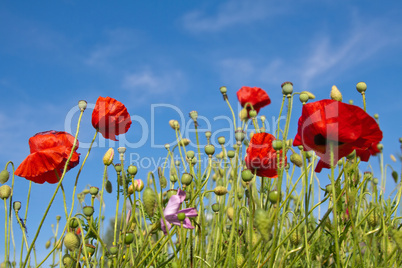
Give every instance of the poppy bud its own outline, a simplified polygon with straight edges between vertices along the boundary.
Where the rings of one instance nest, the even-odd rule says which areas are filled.
[[[80,110],[80,111],[84,111],[87,107],[87,101],[83,100],[81,100],[78,102],[78,106]]]
[[[299,167],[300,167],[304,164],[303,163],[302,159],[300,155],[296,153],[293,153],[290,157],[290,161],[295,165]]]
[[[248,112],[246,108],[244,108],[240,111],[239,116],[242,121],[246,121],[248,118]]]
[[[178,159],[177,161],[176,159],[175,164],[178,168],[179,167],[181,163]]]
[[[275,191],[270,191],[268,197],[269,201],[274,204],[276,204],[280,199],[280,195],[278,191],[274,190]]]
[[[292,94],[293,90],[293,84],[290,82],[283,82],[281,86],[283,95],[287,95]]]
[[[138,171],[137,167],[133,165],[130,165],[127,170],[128,172],[128,174],[132,175],[136,175]]]
[[[378,178],[373,178],[372,183],[373,181],[373,184],[377,185],[379,181]]]
[[[349,100],[348,104],[349,103],[351,105],[353,105],[354,101],[353,103],[353,100]]]
[[[283,145],[282,141],[280,140],[273,140],[272,143],[273,149],[277,151],[281,150]]]
[[[105,154],[103,158],[103,161],[104,165],[109,166],[111,164],[112,164],[114,156],[114,150],[113,148],[109,148],[107,152]]]
[[[91,186],[89,192],[90,190],[90,194],[93,196],[96,196],[98,194],[99,190],[99,188],[94,186]]]
[[[171,189],[167,191],[167,199],[169,200],[171,196],[176,195],[177,194],[177,190],[175,189]]]
[[[94,208],[91,206],[87,206],[83,207],[83,214],[88,217],[92,216],[94,212]]]
[[[20,201],[17,201],[13,202],[13,209],[17,212],[20,210],[21,206],[21,202]]]
[[[245,133],[242,129],[241,131],[241,128],[238,128],[235,132],[235,137],[236,141],[241,142],[245,139]]]
[[[161,188],[165,188],[167,185],[167,180],[165,176],[161,176],[160,178],[159,176],[159,180]]]
[[[379,143],[378,145],[377,143],[377,149],[381,151],[383,150],[383,145]]]
[[[249,169],[244,169],[241,174],[242,178],[242,179],[244,182],[248,182],[252,180],[254,176],[252,171]]]
[[[304,104],[309,100],[309,98],[308,94],[304,93],[300,94],[299,97],[300,101]]]
[[[132,195],[134,191],[133,186],[132,184],[128,187],[127,191],[128,195]]]
[[[379,219],[379,218],[378,214],[374,211],[371,213],[370,214],[367,219],[369,226],[371,226],[373,228],[377,226]]]
[[[209,144],[207,145],[206,145],[204,149],[206,154],[209,156],[211,156],[215,153],[215,149],[214,145]]]
[[[179,220],[180,221],[184,221],[186,217],[185,213],[181,213],[183,212],[177,214],[178,221]]]
[[[109,250],[112,255],[116,255],[118,252],[118,247],[114,246],[111,246]]]
[[[399,141],[402,145],[402,137],[401,138],[400,136]]]
[[[299,232],[297,229],[291,234],[290,239],[290,243],[291,241],[292,245],[296,246],[300,243],[301,239],[301,237]]]
[[[240,253],[241,254],[237,254],[236,257],[236,267],[242,267],[242,265],[245,260],[244,256]]]
[[[124,241],[125,244],[128,245],[132,243],[134,239],[134,236],[132,232],[130,232],[126,233],[126,235]]]
[[[170,127],[175,130],[179,130],[180,129],[180,125],[178,121],[176,120],[170,120],[169,123]]]
[[[393,162],[396,162],[396,159],[394,155],[392,154],[391,153],[390,157]]]
[[[358,92],[362,93],[366,91],[367,87],[366,83],[362,82],[358,82],[360,83],[357,83],[356,88]]]
[[[343,100],[342,95],[338,88],[334,85],[333,84],[330,94],[330,96],[332,100],[341,101]]]
[[[95,253],[95,249],[96,247],[94,245],[90,244],[85,244],[85,248],[87,252],[89,255],[93,255],[94,251]],[[83,252],[82,252],[83,254],[85,253]]]
[[[181,146],[186,146],[190,144],[190,140],[186,138],[182,139],[179,141],[179,142]]]
[[[64,244],[68,250],[73,251],[79,248],[80,242],[80,240],[78,236],[73,232],[69,232],[65,235],[64,240]]]
[[[398,175],[397,171],[392,171],[392,176],[395,182],[396,184],[398,180]]]
[[[51,242],[48,240],[45,245],[46,250],[47,249],[51,246]]]
[[[173,183],[175,183],[177,180],[178,179],[176,175],[170,175],[170,181]]]
[[[195,154],[195,152],[191,150],[189,150],[189,152],[188,150],[186,154],[187,158],[191,159],[194,158]]]
[[[260,233],[265,242],[267,242],[269,239],[272,226],[272,222],[271,222],[269,213],[266,211],[262,209],[257,209],[255,212],[255,224],[257,229]]]
[[[61,220],[61,216],[59,215],[56,216],[56,221],[60,221]]]
[[[209,139],[212,135],[211,131],[206,131],[205,134],[206,137],[209,141]]]
[[[156,198],[157,198],[155,193],[149,186],[145,188],[143,195],[143,204],[146,212],[151,218],[154,214],[154,211],[156,203]]]
[[[307,94],[310,100],[311,99],[315,99],[315,95],[312,93],[308,91],[302,91],[301,93]]]
[[[255,118],[257,115],[257,111],[253,110],[250,110],[249,114],[250,118]]]
[[[112,185],[110,181],[108,179],[106,182],[105,188],[108,193],[112,193]]]
[[[219,209],[219,204],[215,203],[211,206],[212,210],[216,213],[219,212],[220,208]]]
[[[65,254],[62,259],[62,261],[65,267],[75,267],[75,262],[73,258],[72,258],[70,254]]]
[[[191,174],[187,173],[183,173],[182,177],[181,178],[181,183],[188,186],[189,185],[190,185],[193,179],[193,176]]]
[[[230,220],[232,220],[234,216],[234,208],[232,207],[228,207],[227,210],[227,215]]]
[[[4,200],[5,200],[9,198],[11,194],[11,189],[8,185],[4,185],[0,187],[0,198]]]
[[[235,151],[231,150],[227,151],[227,154],[229,158],[233,158],[235,155]]]
[[[221,186],[217,186],[216,188],[215,186],[214,192],[216,195],[221,196],[227,194],[228,192],[226,188],[227,187]]]
[[[9,179],[9,172],[6,170],[4,170],[0,172],[0,183],[2,184],[6,183]]]

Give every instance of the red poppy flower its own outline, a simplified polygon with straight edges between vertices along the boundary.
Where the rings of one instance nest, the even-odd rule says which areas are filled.
[[[17,176],[23,177],[33,182],[42,184],[46,181],[49,183],[57,183],[62,174],[66,162],[71,152],[74,141],[74,137],[66,132],[50,131],[38,133],[29,139],[30,154],[19,166],[15,172]],[[69,170],[79,164],[79,155],[76,151],[79,145],[78,140],[77,142],[72,157],[68,165],[67,170]]]
[[[256,171],[257,176],[273,178],[277,177],[277,154],[278,152],[274,150],[272,146],[272,141],[276,139],[274,136],[268,133],[257,133],[252,136],[251,140],[247,149],[247,154],[245,158],[246,165],[249,170]],[[282,155],[282,151],[279,151],[280,156]],[[286,156],[285,158],[284,165],[286,165]]]
[[[103,98],[104,97],[99,97],[96,103],[94,110],[92,114],[92,126],[96,129],[102,134],[104,138],[113,140],[117,142],[116,135],[122,134],[126,133],[130,127],[132,122],[129,114],[125,106],[120,102],[114,99],[109,97]]]
[[[245,86],[238,90],[237,95],[239,101],[242,107],[243,107],[248,103],[252,104],[257,113],[261,110],[260,109],[270,104],[272,102],[271,101],[268,95],[263,89],[256,87],[253,88]],[[247,107],[247,111],[248,110],[252,109],[249,107]]]
[[[323,100],[303,105],[302,113],[298,123],[298,132],[292,145],[297,146],[302,145],[305,150],[314,150],[321,159],[315,168],[316,172],[320,172],[322,168],[330,168],[330,142],[332,142],[334,151],[334,164],[341,158],[347,156],[356,149],[365,150],[369,149],[374,144],[376,144],[382,140],[382,132],[375,120],[359,107],[332,100]]]
[[[365,161],[366,162],[369,160],[370,156],[374,156],[378,153],[380,153],[380,150],[377,148],[378,142],[376,143],[372,143],[370,147],[366,149],[356,149],[356,154],[359,158],[360,156],[361,161]]]

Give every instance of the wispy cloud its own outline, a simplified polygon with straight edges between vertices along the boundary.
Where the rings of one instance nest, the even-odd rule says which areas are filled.
[[[217,32],[233,26],[254,23],[254,22],[263,20],[273,15],[279,14],[285,11],[283,4],[273,3],[270,1],[259,0],[255,1],[229,0],[218,7],[217,11],[213,14],[207,10],[197,10],[189,12],[182,17],[183,27],[192,32]]]

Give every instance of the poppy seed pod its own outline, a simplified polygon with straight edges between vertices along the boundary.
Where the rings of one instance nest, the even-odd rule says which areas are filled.
[[[118,252],[118,247],[114,246],[111,246],[109,250],[112,255],[116,255]]]
[[[126,232],[126,235],[124,239],[124,243],[127,245],[131,244],[133,242],[134,238],[134,234],[132,232],[128,232],[127,234]]]
[[[117,173],[120,173],[122,171],[122,167],[121,164],[117,163],[119,164],[115,164],[115,166],[114,166]]]
[[[191,111],[189,114],[191,119],[196,122],[198,117],[198,115],[197,111]]]
[[[330,97],[332,100],[341,101],[343,100],[342,95],[338,88],[334,85],[333,85],[330,93]]]
[[[0,183],[2,184],[6,183],[9,179],[9,172],[6,170],[4,170],[0,172]]]
[[[80,111],[84,111],[87,107],[87,101],[83,100],[81,100],[78,102],[78,106],[80,110]]]
[[[283,95],[288,95],[293,93],[293,84],[290,82],[283,82],[281,86]]]
[[[186,155],[188,159],[190,159],[194,158],[195,154],[195,152],[191,150],[190,150],[188,151],[187,151]]]
[[[235,155],[235,151],[231,150],[227,151],[227,154],[229,158],[233,158]]]
[[[92,216],[94,212],[94,208],[91,206],[85,206],[84,208],[83,206],[83,211],[84,215],[88,217]]]
[[[11,190],[10,186],[6,185],[2,185],[0,188],[0,198],[4,200],[8,199],[9,198],[11,194]]]
[[[220,208],[219,209],[219,204],[215,203],[211,206],[212,210],[216,213],[219,212]]]
[[[72,218],[69,220],[69,224],[70,228],[74,228],[74,229],[78,227],[79,225],[78,220],[74,218]]]
[[[21,206],[21,202],[20,201],[17,201],[13,202],[13,209],[17,212],[20,210]]]
[[[112,164],[113,162],[114,154],[114,150],[113,148],[109,148],[107,152],[104,154],[103,161],[104,165],[108,166]]]
[[[137,167],[133,165],[130,165],[127,170],[128,174],[132,175],[136,175],[138,171]]]
[[[227,89],[226,86],[222,86],[221,88],[220,86],[220,91],[222,94],[226,94],[227,93]]]
[[[248,182],[252,180],[254,176],[252,171],[249,169],[244,169],[241,174],[242,178],[243,181]]]
[[[171,196],[176,195],[177,194],[177,190],[175,189],[171,189],[167,191],[167,199],[169,200]]]
[[[255,110],[250,110],[249,114],[250,118],[255,118],[257,115],[257,111]]]
[[[182,212],[180,213],[178,213],[177,216],[178,220],[182,222],[183,221],[185,220],[186,216],[186,214]]]
[[[221,136],[219,137],[218,138],[218,143],[221,145],[225,144],[225,137]]]
[[[214,193],[219,196],[220,196],[224,195],[228,193],[227,188],[223,186],[217,186],[216,188],[215,186]]]
[[[69,232],[65,235],[64,240],[64,244],[68,250],[73,251],[79,248],[80,242],[80,240],[78,236],[73,232]]]
[[[272,145],[273,149],[277,151],[282,149],[283,144],[281,140],[273,140]]]
[[[241,142],[245,139],[245,132],[243,130],[239,129],[238,128],[235,132],[235,137],[236,141]]]
[[[356,88],[358,92],[363,93],[366,91],[367,87],[366,83],[362,82],[358,82],[360,83],[357,83]]]
[[[308,94],[304,93],[300,94],[299,97],[300,101],[304,104],[309,100],[309,98]]]
[[[212,156],[215,152],[215,146],[210,144],[206,145],[204,148],[205,152],[208,156]]]
[[[167,185],[167,180],[165,176],[161,176],[160,178],[159,176],[159,180],[161,188],[165,188]]]
[[[124,154],[126,152],[126,148],[124,147],[118,147],[118,149],[117,149],[119,153],[120,154]]]
[[[372,116],[377,120],[379,119],[379,113],[378,115],[377,113]]]

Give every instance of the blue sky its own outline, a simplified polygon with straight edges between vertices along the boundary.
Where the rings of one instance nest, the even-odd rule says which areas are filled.
[[[260,111],[271,121],[272,116],[277,117],[282,96],[280,86],[283,81],[293,81],[295,91],[309,90],[319,99],[328,98],[332,85],[337,85],[346,100],[353,99],[356,105],[362,105],[361,95],[355,90],[356,83],[364,80],[367,84],[367,110],[369,114],[379,113],[380,125],[384,133],[384,161],[391,163],[389,155],[400,152],[398,138],[402,136],[401,112],[402,34],[402,4],[395,1],[313,1],[121,1],[117,3],[106,1],[1,1],[0,6],[0,90],[1,94],[0,117],[0,165],[12,160],[17,166],[29,154],[28,139],[36,133],[52,129],[64,130],[71,125],[74,133],[77,116],[73,109],[79,100],[83,99],[94,105],[98,96],[110,96],[124,103],[135,120],[126,136],[119,139],[137,145],[127,150],[149,160],[165,156],[165,149],[152,148],[151,135],[159,146],[174,140],[174,133],[167,124],[170,119],[181,119],[180,114],[184,115],[184,123],[188,123],[188,111],[197,110],[200,115],[208,118],[212,129],[228,136],[229,123],[221,117],[231,115],[219,92],[219,87],[225,85],[232,105],[237,107],[236,92],[242,86],[257,86],[266,90],[273,103]],[[100,159],[109,146],[124,146],[123,142],[113,144],[101,139],[104,148],[95,147],[81,176],[79,190],[89,184],[98,186],[102,177],[102,165]],[[34,185],[29,218],[32,234],[54,189],[54,185]],[[79,140],[83,144],[90,142],[94,133],[91,123],[91,110],[84,114]],[[16,178],[16,190],[14,199],[24,202],[28,185],[24,178]],[[294,136],[302,105],[296,99],[293,112],[290,138]],[[77,168],[69,172],[65,181],[67,196],[71,196],[71,191]],[[65,213],[55,205],[45,223],[47,229],[54,221],[54,216]],[[145,179],[148,170],[140,170],[137,177]],[[107,213],[113,213],[112,205],[107,205]],[[377,158],[372,158],[372,166],[378,165]],[[44,234],[40,241],[45,241],[48,236]],[[200,126],[204,128],[210,125],[206,122]],[[69,115],[74,115],[70,125]],[[79,149],[83,156],[86,149]],[[115,175],[110,169],[109,176]]]

